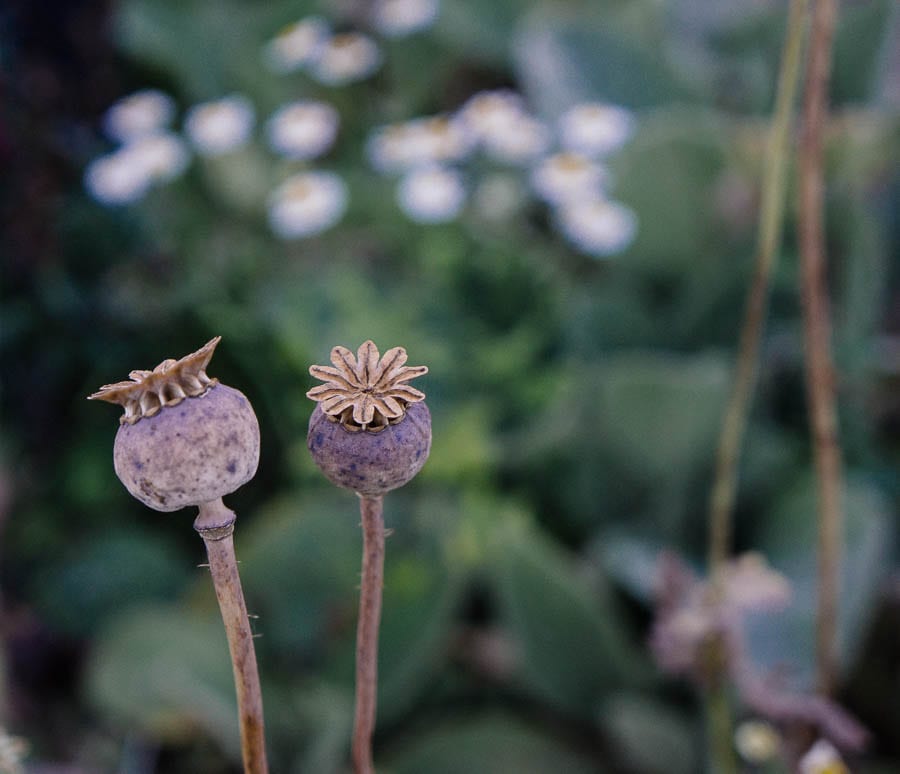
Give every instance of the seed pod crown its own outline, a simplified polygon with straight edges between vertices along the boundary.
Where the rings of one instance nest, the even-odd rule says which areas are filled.
[[[125,412],[120,418],[120,424],[134,424],[144,417],[152,417],[164,407],[176,405],[186,398],[199,396],[219,383],[217,379],[208,377],[205,371],[221,338],[217,336],[195,352],[177,360],[168,358],[151,370],[134,370],[129,373],[130,381],[122,381],[103,386],[87,398],[123,405]]]
[[[429,372],[426,366],[406,367],[407,353],[403,347],[393,347],[382,358],[374,342],[368,339],[358,348],[356,356],[347,348],[340,346],[333,347],[330,358],[334,367],[314,365],[309,369],[311,375],[325,382],[307,392],[307,397],[320,403],[322,411],[331,421],[339,422],[349,432],[365,431],[380,432],[389,424],[395,424],[403,418],[409,405],[424,400],[425,394],[405,382]]]

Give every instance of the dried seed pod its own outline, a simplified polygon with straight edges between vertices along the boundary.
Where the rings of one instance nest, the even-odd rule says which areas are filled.
[[[259,426],[251,405],[242,393],[207,376],[205,370],[220,339],[216,337],[198,351],[179,360],[166,360],[152,371],[132,371],[131,380],[105,386],[89,397],[123,405],[125,409],[114,444],[114,467],[119,478],[133,496],[156,511],[171,511],[212,501],[232,492],[252,478],[256,471],[259,458]]]
[[[316,464],[335,485],[352,490],[363,496],[378,496],[404,485],[422,468],[430,452],[431,438],[431,419],[422,392],[405,383],[409,380],[427,373],[427,366],[405,367],[407,356],[404,348],[394,347],[381,357],[373,341],[367,341],[358,348],[356,356],[344,347],[334,347],[331,354],[332,366],[311,366],[310,373],[326,383],[309,390],[307,396],[319,402],[309,421],[308,446]]]

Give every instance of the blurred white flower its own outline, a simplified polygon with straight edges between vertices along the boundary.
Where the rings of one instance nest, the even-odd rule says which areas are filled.
[[[85,185],[93,197],[103,204],[111,205],[132,203],[141,198],[154,183],[170,181],[183,172],[189,161],[190,156],[184,142],[177,136],[168,132],[161,132],[156,134],[145,136],[123,146],[115,152],[94,160],[88,166],[85,173]]]
[[[404,213],[412,220],[419,223],[430,224],[446,222],[454,219],[459,213],[466,199],[466,192],[460,173],[456,170],[435,166],[429,166],[412,170],[403,177],[397,189],[397,200]]]
[[[335,140],[339,125],[339,115],[335,108],[323,102],[305,101],[284,105],[275,112],[268,121],[266,129],[269,143],[274,151],[290,158],[300,160],[308,160],[318,157],[330,149]]]
[[[318,171],[297,174],[287,179],[271,194],[268,205],[269,222],[274,232],[285,240],[315,235],[332,227],[342,218],[346,210],[348,197],[346,187],[342,179],[334,173]]]
[[[323,44],[311,64],[313,76],[323,84],[337,86],[365,79],[377,70],[381,63],[382,55],[377,45],[371,38],[359,33],[343,33],[332,37]]]
[[[604,156],[620,148],[633,134],[635,123],[632,113],[626,109],[618,106],[601,103],[584,103],[575,106],[566,111],[559,120],[560,140],[563,148],[592,157]]]
[[[598,257],[604,257],[621,252],[631,244],[637,232],[637,217],[633,211],[621,204],[603,199],[593,199],[569,201],[560,206],[556,213],[559,227],[564,236],[581,252]]]
[[[314,61],[330,36],[330,30],[326,20],[313,16],[301,20],[286,27],[267,43],[263,51],[263,59],[271,70],[278,73],[286,73],[294,71]]]
[[[403,37],[425,29],[433,25],[438,16],[440,4],[439,0],[376,0],[373,9],[372,23],[376,30],[387,37]]]
[[[483,146],[488,156],[503,163],[520,164],[529,162],[545,153],[550,146],[551,132],[545,124],[536,118],[522,114],[513,125],[503,129],[497,127],[483,138]]]
[[[602,193],[609,181],[609,174],[602,165],[580,154],[569,152],[559,152],[546,157],[531,171],[531,185],[539,197],[552,204],[560,204],[573,200],[595,199]]]
[[[472,137],[458,120],[442,116],[415,119],[404,123],[393,124],[376,129],[367,140],[367,154],[373,167],[383,173],[400,172],[428,164],[461,160],[468,154],[472,147]]]
[[[526,190],[520,179],[512,174],[501,172],[494,172],[486,175],[479,183],[473,195],[473,202],[475,211],[486,220],[495,221],[502,221],[513,217],[521,208],[526,200]]]
[[[231,95],[220,100],[197,104],[188,111],[185,121],[185,130],[199,153],[208,156],[217,156],[234,150],[246,143],[250,136],[255,123],[255,113],[252,105],[248,99],[239,95]]]
[[[753,765],[765,764],[775,758],[779,751],[781,740],[777,730],[769,723],[762,720],[747,720],[739,724],[735,731],[734,738],[735,748],[744,761]]]
[[[836,749],[827,740],[821,739],[816,741],[800,761],[798,768],[799,774],[849,774],[849,770]]]
[[[23,760],[28,752],[28,744],[23,738],[12,736],[0,725],[0,771],[4,774],[24,774],[25,768],[23,764]]]
[[[109,205],[122,205],[132,203],[143,197],[152,181],[144,166],[136,163],[126,152],[121,150],[99,157],[90,162],[86,169],[84,179],[85,186],[92,197],[102,204]]]
[[[529,114],[520,95],[510,90],[483,91],[470,98],[459,110],[458,117],[489,156],[500,162],[513,164],[529,162],[546,152],[551,143],[551,132],[543,122]]]
[[[122,142],[127,142],[148,134],[156,132],[169,124],[174,116],[175,104],[171,97],[158,90],[148,89],[139,91],[114,103],[106,112],[103,119],[104,131],[112,139]]]

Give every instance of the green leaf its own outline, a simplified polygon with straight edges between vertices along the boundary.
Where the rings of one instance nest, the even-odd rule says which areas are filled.
[[[775,669],[784,664],[790,664],[800,683],[812,684],[817,578],[817,498],[814,480],[806,476],[776,505],[770,517],[761,525],[755,544],[766,556],[774,568],[785,574],[792,584],[792,602],[782,613],[762,614],[751,617],[747,623],[748,656],[760,670]],[[891,551],[895,538],[888,509],[881,493],[868,483],[851,477],[847,482],[844,500],[844,524],[841,566],[841,593],[839,605],[838,640],[840,660],[844,667],[849,666],[856,655],[878,597],[880,587],[890,568]]]
[[[696,466],[707,464],[712,460],[728,382],[728,369],[723,359],[717,355],[683,356],[648,353],[628,353],[615,357],[604,366],[596,402],[598,418],[597,429],[607,444],[636,469],[651,479],[675,479],[688,475]]]
[[[383,768],[393,774],[469,774],[473,772],[490,772],[494,774],[545,774],[550,771],[571,774],[599,774],[605,770],[554,740],[507,716],[491,713],[444,724],[425,733],[416,735],[407,746],[395,755],[390,757]]]
[[[90,535],[75,546],[63,563],[40,575],[35,590],[38,605],[53,625],[68,634],[89,637],[109,619],[127,607],[170,598],[178,593],[186,584],[191,563],[175,546],[155,533],[122,529]]]
[[[491,548],[490,561],[493,568],[501,620],[512,639],[520,660],[519,678],[527,688],[546,700],[570,711],[592,714],[602,696],[616,686],[641,677],[641,669],[620,623],[621,619],[604,588],[579,575],[574,561],[555,546],[520,522],[508,521],[497,528]]]
[[[114,723],[128,725],[169,742],[178,743],[202,733],[216,740],[224,752],[234,759],[240,758],[237,711],[227,639],[220,619],[173,608],[146,607],[132,610],[114,621],[98,637],[86,669],[86,690],[91,702]]]

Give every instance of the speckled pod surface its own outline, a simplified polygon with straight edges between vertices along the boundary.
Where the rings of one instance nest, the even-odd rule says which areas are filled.
[[[185,398],[175,405],[163,407],[158,413],[131,424],[121,424],[114,444],[114,463],[116,474],[134,497],[155,510],[168,512],[214,500],[234,491],[254,476],[259,460],[260,438],[258,421],[248,400],[239,390],[217,383],[200,396]]]
[[[341,423],[330,419],[323,411],[318,404],[310,417],[308,446],[315,462],[330,481],[340,487],[349,489],[365,496],[377,496],[402,486],[415,476],[427,461],[431,445],[431,414],[424,402],[409,404],[403,418],[395,424],[390,424],[377,432],[362,431],[352,432],[344,428]]]

